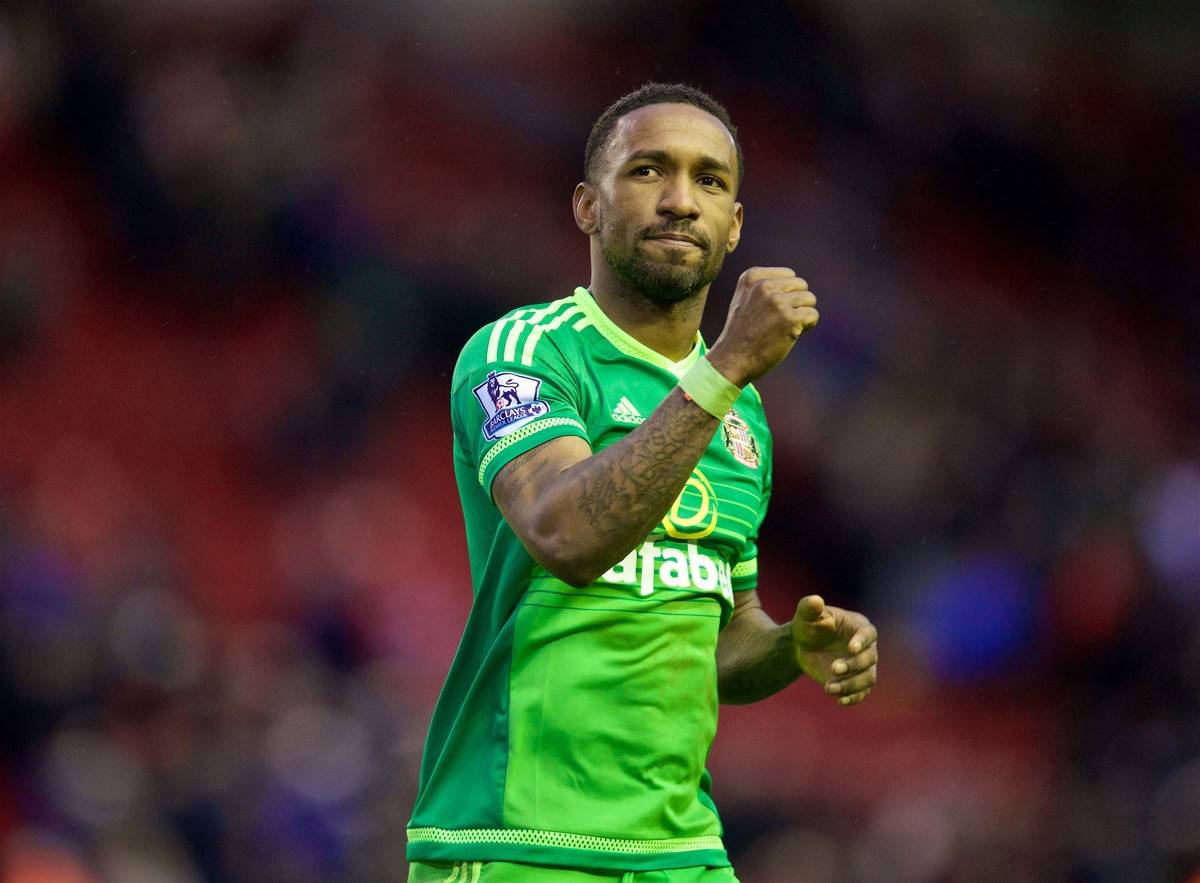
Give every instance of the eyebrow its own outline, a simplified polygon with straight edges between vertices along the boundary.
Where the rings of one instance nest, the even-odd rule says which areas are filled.
[[[674,160],[667,151],[661,150],[648,149],[635,152],[627,159],[627,163],[639,160],[647,160],[664,164],[672,164]],[[699,157],[699,168],[720,171],[732,176],[733,170],[727,163],[707,155]]]

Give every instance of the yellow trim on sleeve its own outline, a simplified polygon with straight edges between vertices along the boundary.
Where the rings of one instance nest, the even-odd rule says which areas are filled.
[[[758,565],[757,558],[753,558],[745,561],[741,561],[732,568],[730,574],[731,578],[736,578],[756,575],[758,571]]]
[[[548,417],[530,423],[504,437],[489,449],[482,459],[478,471],[477,477],[481,487],[484,483],[485,472],[492,461],[506,449],[536,433],[548,428],[567,425],[576,427],[583,431],[586,437],[586,427],[576,419],[567,417]]]

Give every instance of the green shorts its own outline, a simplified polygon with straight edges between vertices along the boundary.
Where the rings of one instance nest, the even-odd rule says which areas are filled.
[[[674,869],[627,872],[592,869],[564,868],[495,861],[483,862],[411,862],[408,883],[739,883],[731,868],[690,867]]]

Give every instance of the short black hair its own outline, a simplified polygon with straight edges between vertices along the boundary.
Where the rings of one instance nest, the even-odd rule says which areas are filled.
[[[639,108],[654,104],[677,103],[689,104],[713,115],[727,128],[735,143],[737,162],[737,184],[740,188],[744,173],[742,150],[736,128],[733,124],[725,107],[715,99],[698,88],[682,83],[667,84],[654,82],[647,82],[636,90],[618,99],[607,108],[595,122],[586,145],[584,161],[585,180],[594,183],[599,164],[612,138],[616,122],[625,115]]]

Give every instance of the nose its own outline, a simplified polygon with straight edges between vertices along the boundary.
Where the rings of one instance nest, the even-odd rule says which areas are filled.
[[[685,175],[673,175],[666,179],[660,197],[658,207],[659,213],[668,215],[675,218],[697,219],[700,212],[699,203],[695,196],[693,182]]]

